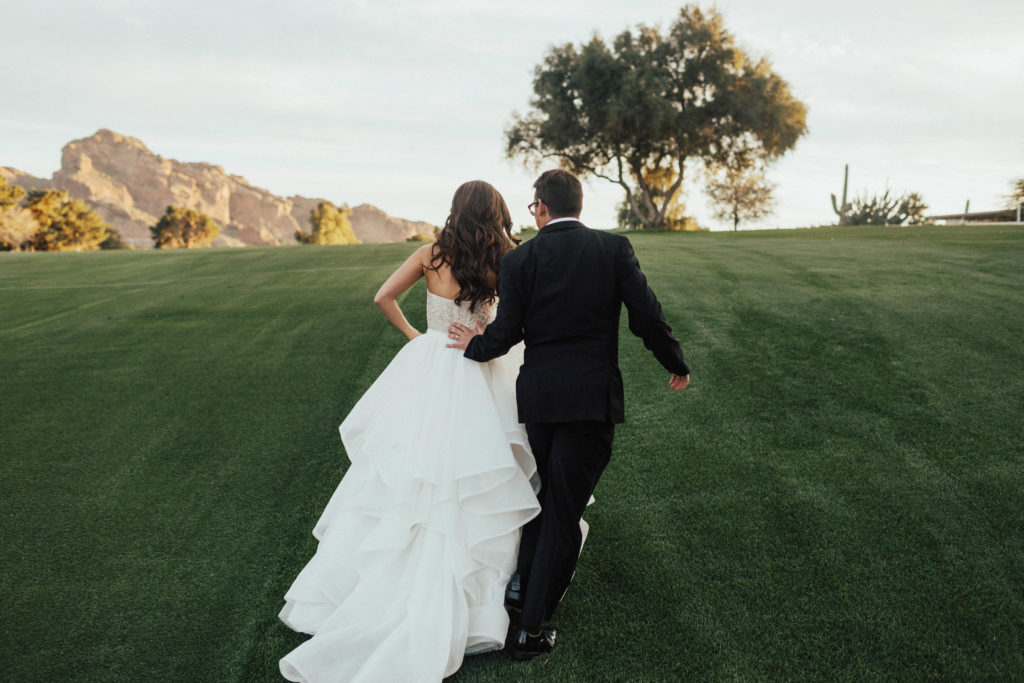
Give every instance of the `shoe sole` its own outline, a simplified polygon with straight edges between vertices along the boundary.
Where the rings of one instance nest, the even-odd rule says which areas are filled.
[[[537,656],[545,654],[549,654],[549,652],[529,652],[512,649],[511,654],[514,660],[519,661],[526,661]]]

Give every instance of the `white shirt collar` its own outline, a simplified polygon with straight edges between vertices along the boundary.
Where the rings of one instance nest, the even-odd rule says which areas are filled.
[[[579,219],[574,217],[559,217],[561,218],[556,218],[549,221],[545,225],[545,227],[554,223],[570,221],[579,222]]]

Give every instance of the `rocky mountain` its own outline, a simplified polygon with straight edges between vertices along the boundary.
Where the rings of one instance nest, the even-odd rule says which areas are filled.
[[[207,213],[223,227],[214,246],[270,245],[295,244],[295,230],[309,231],[309,214],[322,199],[299,196],[280,197],[265,189],[253,186],[241,176],[229,174],[220,166],[207,163],[181,162],[154,154],[140,140],[103,129],[91,136],[70,142],[63,148],[61,168],[49,179],[38,178],[1,165],[0,172],[11,183],[30,189],[67,188],[71,197],[86,201],[129,242],[138,247],[152,247],[149,227],[155,224],[171,203]],[[354,232],[364,243],[404,241],[415,234],[432,235],[435,227],[425,222],[394,218],[374,206],[362,204],[353,208],[351,219]]]

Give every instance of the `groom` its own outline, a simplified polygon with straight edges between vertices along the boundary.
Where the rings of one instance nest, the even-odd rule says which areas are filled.
[[[690,370],[627,239],[621,235],[589,229],[578,220],[582,209],[582,186],[576,175],[564,170],[548,170],[536,180],[534,200],[529,206],[540,232],[501,260],[497,317],[486,329],[472,330],[455,322],[449,329],[450,347],[463,349],[465,357],[482,363],[504,354],[515,344],[525,339],[525,357],[517,381],[518,418],[525,426],[539,472],[541,513],[524,527],[517,568],[506,594],[506,605],[519,613],[508,643],[516,660],[552,651],[555,633],[543,626],[551,617],[574,574],[582,543],[579,520],[611,455],[614,425],[624,421],[622,377],[617,364],[619,319],[622,303],[627,307],[629,327],[670,374],[669,386],[679,392],[687,387]]]

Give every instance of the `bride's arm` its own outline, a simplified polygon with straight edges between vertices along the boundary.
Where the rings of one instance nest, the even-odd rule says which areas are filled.
[[[381,310],[387,319],[410,340],[422,334],[409,323],[402,312],[396,300],[399,295],[410,288],[414,284],[424,275],[424,267],[428,263],[434,244],[428,244],[416,250],[383,284],[374,298],[374,302]]]

